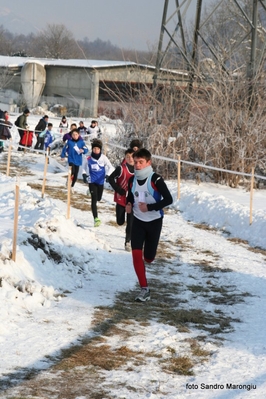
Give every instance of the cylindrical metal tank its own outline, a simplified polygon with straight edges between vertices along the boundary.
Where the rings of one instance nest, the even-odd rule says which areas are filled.
[[[36,61],[27,61],[21,71],[21,81],[23,94],[27,107],[32,108],[37,106],[41,95],[43,91],[46,81],[46,72],[44,66],[40,62]]]

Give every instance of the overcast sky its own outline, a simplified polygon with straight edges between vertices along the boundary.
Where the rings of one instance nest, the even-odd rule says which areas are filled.
[[[23,33],[27,34],[31,32],[35,33],[47,28],[47,24],[64,24],[74,35],[76,39],[83,39],[86,37],[91,41],[99,38],[104,41],[109,40],[113,44],[123,48],[128,48],[142,50],[147,50],[152,46],[157,45],[159,37],[164,5],[164,0],[77,0],[73,1],[63,0],[0,0],[0,24],[13,33]],[[190,10],[188,14],[190,19],[194,19],[192,15],[196,8],[197,0],[191,0]],[[169,13],[175,5],[175,0],[169,0]],[[203,5],[207,4],[212,0],[203,0]]]

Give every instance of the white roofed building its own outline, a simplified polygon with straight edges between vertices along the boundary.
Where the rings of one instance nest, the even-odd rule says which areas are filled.
[[[49,108],[59,103],[66,109],[69,115],[87,117],[97,117],[99,112],[99,104],[103,105],[113,100],[110,95],[110,90],[122,92],[126,86],[152,85],[155,68],[147,65],[137,64],[135,62],[94,60],[66,59],[61,60],[55,59],[41,59],[33,58],[0,56],[0,108],[12,110],[17,111],[19,107],[26,106],[32,108],[45,103]],[[186,76],[185,72],[170,71],[164,70],[164,75],[175,76],[176,81],[183,82]]]

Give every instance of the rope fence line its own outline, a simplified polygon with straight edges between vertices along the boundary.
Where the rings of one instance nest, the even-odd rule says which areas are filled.
[[[5,126],[10,128],[11,129],[13,128],[21,130],[26,130],[30,131],[34,133],[41,133],[47,129],[41,130],[37,130],[29,128],[28,129],[21,127],[17,126],[13,123],[9,124],[2,122],[0,118],[0,126]],[[56,131],[56,133],[61,133],[60,130],[64,128],[60,127],[53,127],[53,131]]]
[[[158,159],[170,162],[178,163],[182,163],[194,166],[194,167],[198,167],[229,173],[237,175],[240,175],[250,177],[254,176],[255,177],[261,179],[266,180],[266,176],[263,176],[255,174],[235,171],[229,170],[224,169],[211,166],[200,163],[198,163],[187,161],[180,159],[175,159],[156,155],[152,155],[152,157]],[[126,150],[126,148],[122,146],[118,145],[114,143],[109,142],[106,144],[120,149]]]

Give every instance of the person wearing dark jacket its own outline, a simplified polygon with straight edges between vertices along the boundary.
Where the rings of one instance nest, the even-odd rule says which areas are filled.
[[[87,126],[86,128],[83,121],[80,121],[79,124],[78,130],[81,137],[84,139],[85,135],[86,137],[87,131]]]
[[[30,112],[28,108],[26,108],[23,113],[17,119],[15,123],[15,124],[18,128],[19,136],[20,134],[20,139],[22,139],[25,130],[29,130],[28,129],[27,117],[29,116]]]
[[[10,128],[12,127],[12,123],[8,120],[9,118],[8,111],[4,111],[0,110],[0,153],[4,151],[4,141],[1,140],[6,140],[11,138]]]
[[[48,120],[49,117],[46,115],[44,115],[39,121],[35,128],[35,135],[37,139],[37,141],[34,148],[38,150],[43,150],[44,148],[44,142],[45,134],[42,132],[45,132],[46,128],[47,128]]]
[[[125,209],[126,205],[126,197],[128,186],[128,182],[131,177],[134,176],[134,161],[133,156],[134,150],[129,148],[125,152],[125,157],[123,162],[112,172],[108,178],[108,182],[115,191],[114,198],[115,203],[116,201],[116,221],[119,226],[123,225],[127,220],[126,227],[125,250],[130,251],[131,249],[130,245],[131,237],[131,230],[133,217],[132,213],[126,213]]]
[[[6,140],[11,138],[12,137],[10,132],[10,128],[14,125],[9,121],[9,116],[8,111],[4,111],[2,115],[4,117],[0,119],[0,139],[2,140]]]
[[[150,299],[150,290],[147,283],[145,265],[144,261],[150,264],[155,258],[161,232],[163,219],[163,208],[169,205],[173,202],[172,196],[166,184],[161,176],[153,172],[151,164],[151,153],[144,147],[133,153],[134,163],[134,176],[129,180],[126,210],[127,213],[131,213],[133,208],[133,218],[131,236],[132,257],[134,267],[141,289],[135,300],[139,302],[143,302]]]

